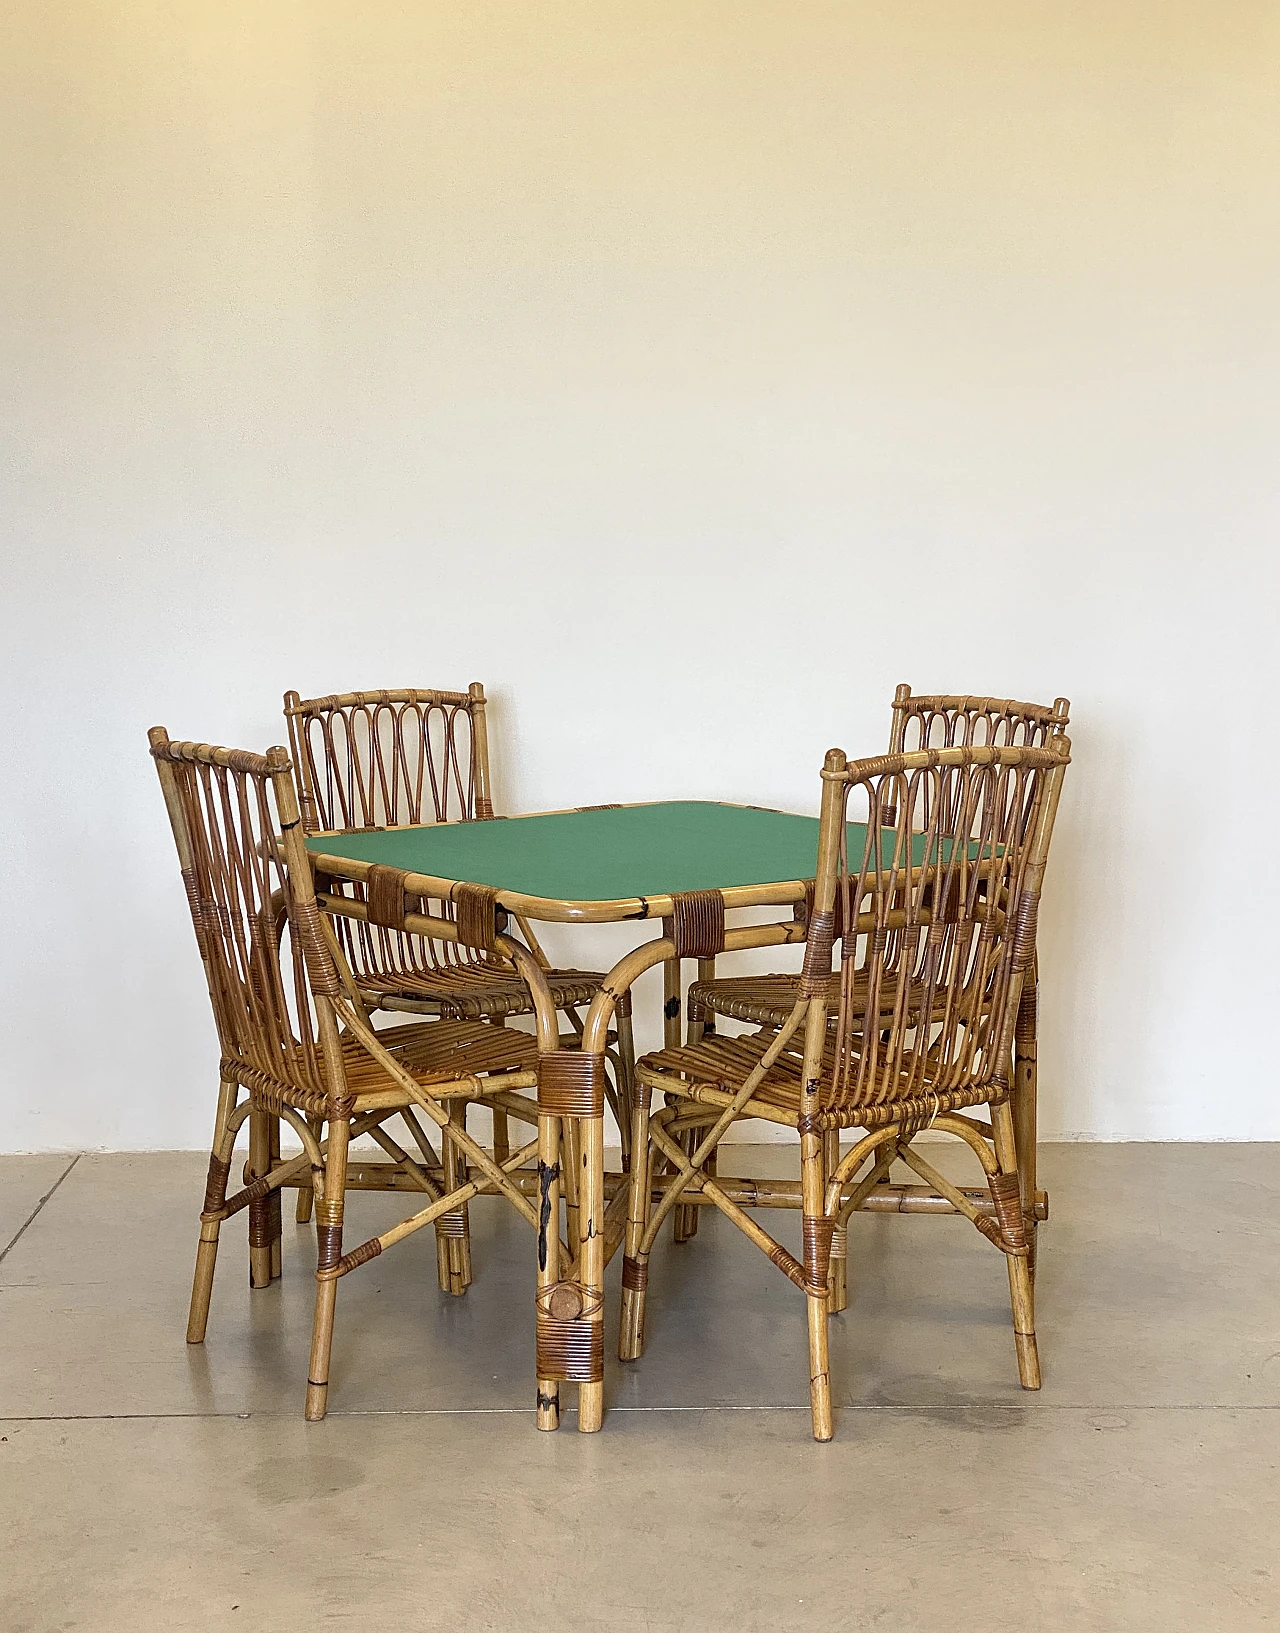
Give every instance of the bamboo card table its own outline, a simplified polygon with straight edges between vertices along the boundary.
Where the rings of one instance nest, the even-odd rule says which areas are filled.
[[[603,1283],[606,1264],[622,1240],[629,1190],[619,1183],[607,1208],[604,1163],[605,1049],[610,1024],[629,1025],[631,984],[648,968],[663,963],[666,1043],[680,1042],[681,959],[698,959],[700,980],[712,978],[717,953],[804,941],[804,911],[816,866],[819,820],[771,810],[709,802],[663,802],[420,826],[323,834],[306,839],[316,871],[363,885],[364,902],[317,889],[322,909],[429,936],[429,902],[452,903],[460,942],[490,952],[509,915],[519,922],[594,923],[655,920],[661,931],[615,964],[586,1012],[579,1049],[562,1049],[550,991],[533,989],[539,1038],[538,1096],[540,1217],[536,1307],[537,1423],[544,1430],[559,1426],[559,1383],[579,1383],[579,1430],[598,1430],[603,1414]],[[566,1277],[557,1250],[562,1183],[566,1161],[576,1164],[577,1230],[570,1233],[573,1263]],[[794,910],[786,920],[727,929],[726,910],[775,906]],[[862,848],[864,829],[850,824],[850,851]]]

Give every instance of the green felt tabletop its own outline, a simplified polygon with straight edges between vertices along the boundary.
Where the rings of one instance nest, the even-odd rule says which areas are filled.
[[[708,802],[682,801],[317,837],[306,841],[314,852],[392,866],[440,879],[485,885],[528,896],[583,903],[805,880],[816,873],[818,819],[769,810]],[[850,824],[850,850],[861,854],[863,828]]]

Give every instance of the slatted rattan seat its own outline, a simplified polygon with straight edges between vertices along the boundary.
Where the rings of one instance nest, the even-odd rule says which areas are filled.
[[[455,964],[442,971],[414,970],[363,971],[357,981],[358,989],[371,1007],[393,1007],[387,1000],[421,1001],[443,1016],[475,1020],[527,1015],[532,1007],[528,988],[512,973],[495,972],[492,965],[480,961]],[[576,1008],[590,1003],[604,978],[600,974],[574,970],[549,970],[548,983],[557,1009]]]
[[[670,1047],[641,1057],[646,1083],[667,1093],[713,1106],[729,1105],[774,1041],[768,1032],[733,1038],[711,1035],[696,1043]],[[821,1130],[877,1127],[894,1122],[914,1123],[931,1119],[934,1114],[986,1103],[991,1097],[987,1088],[925,1091],[894,1100],[889,1083],[882,1085],[885,1104],[827,1109],[813,1114],[812,1126]],[[759,1115],[794,1127],[800,1114],[803,1071],[803,1034],[768,1067],[742,1112],[743,1116]],[[829,1039],[823,1060],[824,1073],[832,1072],[834,1064],[833,1040]]]

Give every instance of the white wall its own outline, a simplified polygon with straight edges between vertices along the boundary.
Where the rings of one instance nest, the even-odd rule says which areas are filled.
[[[1280,16],[1260,0],[892,0],[409,5],[308,0],[27,0],[0,23],[7,415],[4,682],[3,1149],[198,1146],[208,1138],[215,1057],[201,978],[145,739],[147,726],[255,747],[281,739],[280,692],[484,680],[493,695],[499,799],[511,810],[670,796],[722,797],[813,811],[822,752],[879,748],[893,684],[1073,700],[1075,748],[1044,918],[1044,1131],[1052,1137],[1280,1138],[1273,1043],[1276,978],[1276,490]],[[561,957],[584,956],[585,941],[549,934]]]

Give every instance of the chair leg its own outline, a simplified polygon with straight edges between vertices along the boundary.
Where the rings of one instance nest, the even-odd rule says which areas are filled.
[[[216,1214],[225,1202],[230,1163],[222,1154],[227,1122],[235,1106],[238,1090],[234,1082],[224,1080],[220,1083],[214,1133],[189,1311],[186,1339],[191,1345],[204,1342],[216,1262],[220,1225]]]
[[[818,1222],[824,1219],[823,1196],[825,1186],[824,1137],[812,1131],[801,1136],[801,1184],[805,1234],[805,1270],[811,1287],[806,1296],[812,1434],[817,1441],[830,1441],[834,1432],[830,1384],[828,1329],[828,1264],[820,1230],[810,1233],[810,1221]],[[814,1284],[821,1287],[821,1292],[812,1290]]]
[[[1025,1389],[1033,1390],[1041,1388],[1041,1374],[1035,1330],[1033,1281],[1028,1254],[1007,1254],[1007,1261],[1014,1332],[1020,1382]],[[1017,1154],[1012,1113],[1008,1102],[992,1106],[991,1113],[995,1150],[1003,1175],[1017,1175]],[[1012,1224],[1016,1228],[1021,1212],[1019,1203]],[[1010,1227],[1002,1219],[1001,1223],[1007,1235]]]
[[[269,1195],[268,1229],[270,1253],[270,1270],[273,1281],[282,1277],[282,1193],[278,1186]],[[273,1117],[270,1124],[270,1164],[273,1169],[281,1163],[281,1118]]]
[[[250,1202],[248,1210],[250,1285],[254,1290],[269,1287],[272,1281],[271,1222],[271,1199],[269,1195]],[[256,1179],[269,1172],[271,1163],[271,1118],[269,1113],[256,1107],[249,1114],[250,1142],[248,1172],[250,1179]]]
[[[631,1143],[637,1091],[635,1053],[630,996],[628,991],[615,1010],[614,1022],[617,1034],[621,1080],[618,1086],[619,1106],[625,1126],[619,1129],[622,1148],[622,1165],[625,1172],[629,1169],[634,1148]]]
[[[314,1189],[309,1185],[299,1186],[296,1204],[295,1219],[298,1224],[305,1224],[311,1220],[314,1200]],[[308,1123],[319,1139],[321,1125],[320,1120],[314,1117],[308,1117]]]
[[[510,1157],[510,1129],[508,1113],[494,1106],[491,1111],[492,1122],[494,1159],[500,1165]],[[500,1028],[506,1025],[506,1016],[494,1016],[491,1021],[493,1025]]]
[[[837,1226],[833,1233],[828,1278],[828,1314],[842,1313],[847,1308],[847,1227]],[[839,1129],[832,1129],[824,1137],[824,1161],[826,1174],[834,1173],[840,1159]]]
[[[441,1290],[459,1297],[465,1293],[472,1280],[468,1210],[464,1203],[455,1211],[442,1216],[436,1224],[438,1275]],[[464,1182],[463,1172],[464,1159],[461,1148],[444,1132],[441,1143],[441,1154],[446,1192],[459,1188]],[[451,1126],[465,1126],[465,1102],[451,1102],[449,1113]]]
[[[319,1421],[325,1417],[338,1279],[332,1272],[341,1258],[347,1159],[350,1125],[347,1119],[341,1118],[329,1124],[328,1149],[324,1172],[324,1195],[316,1204],[317,1264],[316,1295],[305,1410],[306,1421]]]
[[[674,1209],[674,1241],[680,1245],[697,1235],[701,1210],[698,1206],[681,1203]],[[700,1040],[704,1030],[702,1018],[691,1013],[687,1017],[687,1036],[690,1043]],[[680,1136],[679,1142],[688,1157],[692,1157],[698,1142],[698,1131],[691,1129]],[[715,959],[698,959],[698,980],[714,979]],[[674,960],[675,978],[674,994],[678,1005],[680,999],[680,962]],[[676,1036],[678,1042],[679,1028],[677,1017]]]
[[[1015,1138],[1023,1213],[1026,1220],[1030,1251],[1028,1261],[1030,1271],[1034,1279],[1037,1239],[1037,1223],[1035,1215],[1035,1195],[1037,1183],[1037,1005],[1036,972],[1034,966],[1023,990],[1015,1027],[1015,1056],[1012,1100]]]
[[[830,1386],[828,1332],[828,1301],[826,1296],[809,1293],[806,1298],[808,1321],[811,1413],[813,1438],[821,1442],[832,1440],[834,1432]]]
[[[619,1356],[622,1361],[637,1360],[643,1352],[645,1310],[649,1256],[641,1256],[639,1249],[649,1222],[652,1186],[649,1129],[651,1089],[641,1083],[637,1087],[632,1124],[631,1147],[632,1155],[623,1264],[621,1314],[619,1336]]]

